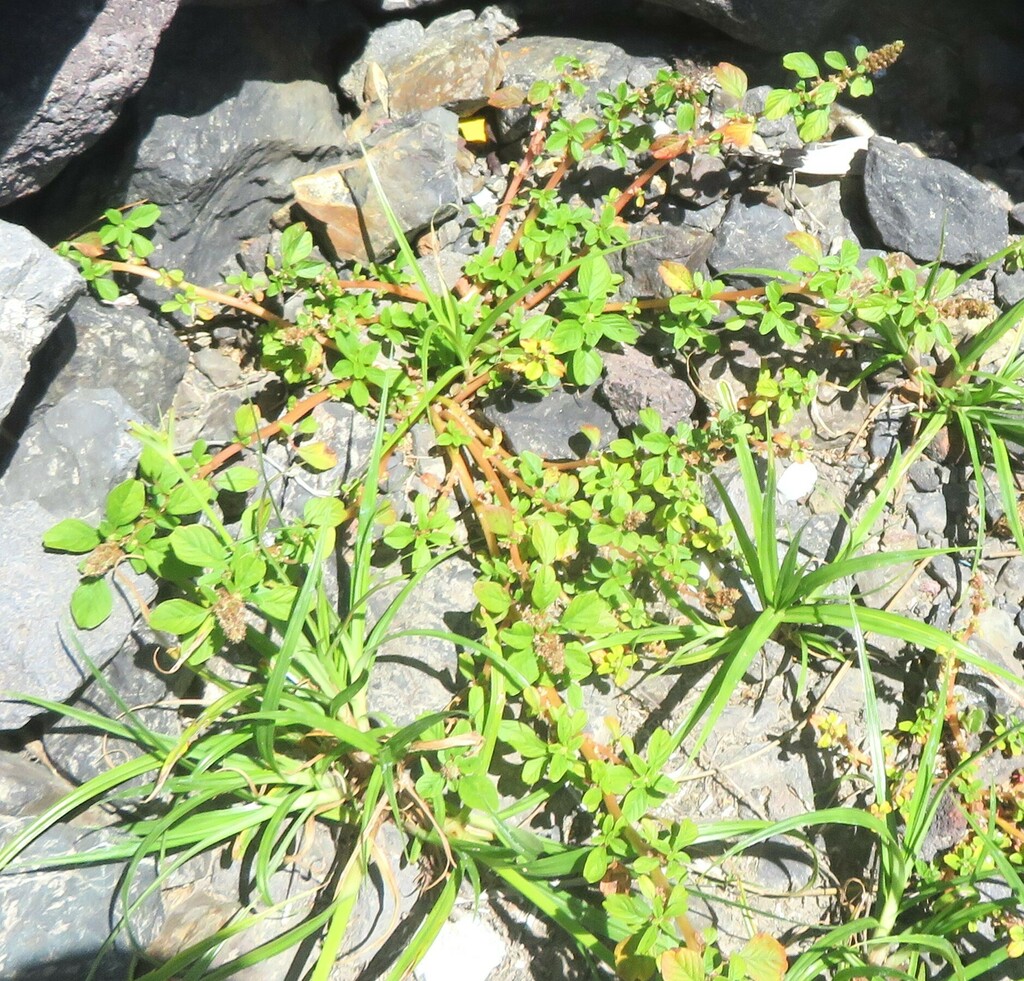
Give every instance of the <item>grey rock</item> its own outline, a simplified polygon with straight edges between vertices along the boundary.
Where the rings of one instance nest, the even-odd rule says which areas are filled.
[[[0,876],[0,976],[16,981],[22,978],[58,981],[87,975],[97,954],[124,912],[118,895],[126,861],[66,868],[36,869],[19,874]],[[59,823],[30,845],[24,854],[26,863],[49,857],[70,856],[122,846],[131,840],[111,829],[83,829]],[[130,975],[134,949],[126,931],[120,930],[112,948],[93,977],[100,981],[121,981]],[[151,895],[131,917],[131,928],[137,942],[144,948],[152,939],[163,913],[159,895]],[[154,862],[143,861],[131,882],[129,898],[138,897],[155,878]],[[25,822],[0,817],[0,838],[6,839],[22,828]]]
[[[820,0],[816,3],[805,0],[654,0],[654,2],[670,7],[710,24],[737,39],[762,49],[780,51],[793,49],[795,37],[807,42],[821,35],[833,17],[843,8],[848,0]]]
[[[61,321],[76,297],[82,293],[84,285],[72,263],[57,256],[32,234],[19,226],[0,220],[0,423],[6,417],[22,388],[32,358]]]
[[[908,474],[909,480],[916,490],[923,493],[930,493],[938,490],[941,485],[941,475],[939,466],[932,461],[920,458],[911,464]]]
[[[154,62],[151,79],[134,100],[131,122],[116,145],[108,144],[55,183],[53,204],[84,222],[114,201],[151,200],[164,209],[151,235],[157,248],[150,261],[153,265],[182,269],[192,281],[213,286],[219,276],[231,271],[241,242],[265,229],[272,214],[291,199],[291,181],[334,156],[345,142],[344,121],[334,94],[333,48],[352,30],[354,15],[347,4],[321,3],[309,7],[281,1],[245,9],[184,6],[166,32]],[[165,291],[153,287],[152,296],[166,299]]]
[[[487,406],[485,411],[491,423],[500,427],[507,437],[507,444],[516,453],[528,450],[548,459],[561,459],[585,455],[590,450],[590,441],[580,432],[584,426],[596,427],[600,434],[599,446],[605,446],[615,437],[617,428],[611,412],[595,401],[593,388],[570,391],[563,388],[557,388],[542,397],[526,393],[503,393],[495,397]]]
[[[671,220],[675,215],[665,215],[662,221],[637,223],[630,226],[630,232],[633,242],[629,247],[610,254],[607,259],[612,268],[625,278],[619,289],[619,296],[625,300],[634,298],[667,297],[671,293],[658,272],[658,268],[662,261],[667,260],[684,265],[692,271],[699,270],[706,271],[705,263],[714,243],[713,236],[708,232],[692,226]],[[675,211],[683,212],[682,208],[677,205]]]
[[[843,211],[841,182],[837,180],[815,181],[809,179],[806,183],[798,181],[792,185],[793,199],[801,206],[798,214],[804,228],[820,239],[827,253],[833,244],[843,240],[850,240],[858,244],[858,239],[852,226]]]
[[[911,150],[886,140],[871,138],[865,164],[864,191],[870,219],[886,248],[907,253],[918,261],[932,261],[942,256],[943,262],[954,266],[977,262],[1004,247],[1007,240],[1007,214],[986,185],[948,162],[916,156]]]
[[[456,651],[452,644],[444,640],[414,635],[390,640],[380,647],[372,674],[368,693],[369,711],[387,718],[399,725],[406,725],[424,714],[443,710],[455,692]],[[475,608],[476,600],[472,590],[476,577],[473,567],[462,559],[454,557],[443,562],[424,577],[411,591],[399,607],[390,625],[389,634],[406,631],[429,630],[464,632],[468,629],[466,614]],[[369,604],[373,619],[379,619],[404,586],[404,581],[391,583],[371,596]]]
[[[418,21],[406,20],[390,23],[372,33],[362,55],[340,80],[341,91],[356,104],[363,106],[376,99],[383,115],[399,116],[440,106],[465,114],[481,107],[502,82],[504,65],[498,45],[505,33],[495,27],[494,18],[474,18],[471,11],[459,11],[437,19],[425,28]],[[386,92],[375,92],[373,76],[367,77],[372,63],[380,69],[386,80]],[[515,25],[510,22],[506,31],[510,34]]]
[[[192,681],[188,670],[160,675],[154,667],[154,644],[131,644],[116,653],[103,670],[104,680],[132,710],[132,718],[128,717],[97,681],[92,680],[69,702],[73,707],[130,724],[135,721],[154,732],[177,737],[183,729],[176,699]],[[47,728],[41,738],[48,760],[63,774],[78,785],[118,764],[137,757],[142,751],[137,743],[107,735],[93,727],[68,717],[63,717]]]
[[[63,702],[92,676],[83,654],[100,668],[123,646],[134,623],[139,599],[149,603],[156,591],[151,582],[134,575],[126,565],[119,571],[129,585],[113,581],[114,607],[110,618],[97,629],[86,631],[74,629],[68,612],[71,596],[79,581],[77,557],[46,553],[41,546],[42,535],[59,519],[35,501],[27,500],[0,508],[0,538],[4,543],[4,561],[0,566],[0,649],[4,652],[0,671],[0,729],[17,729],[42,710],[26,703],[10,701],[13,692],[35,695]]]
[[[919,534],[928,537],[934,537],[943,535],[945,531],[947,522],[947,511],[945,499],[941,493],[908,493],[905,497],[907,509]]]
[[[147,77],[158,41],[177,9],[181,0],[150,0],[142,5],[130,0],[55,0],[47,5],[45,18],[36,17],[29,11],[5,10],[5,53],[0,65],[0,206],[45,186],[72,158],[93,144],[113,123],[127,100],[139,90]]]
[[[765,203],[751,203],[735,196],[729,203],[721,224],[716,233],[716,242],[707,262],[716,273],[725,273],[735,268],[746,267],[784,269],[790,258],[797,256],[798,250],[784,237],[798,228],[789,215]],[[754,281],[738,277],[730,277],[730,283],[739,287]]]
[[[1019,269],[1012,272],[1006,272],[1000,265],[996,270],[994,277],[994,282],[997,298],[1002,305],[1007,307],[1017,303],[1024,299],[1024,269]]]
[[[412,236],[432,224],[439,225],[454,215],[461,200],[457,174],[458,116],[444,109],[436,108],[385,123],[365,141],[365,155],[357,148],[351,148],[341,163],[293,181],[297,203],[305,212],[324,224],[330,243],[339,258],[359,261],[378,260],[396,251],[397,242],[368,171],[372,166],[396,219],[406,236]]]
[[[137,412],[137,419],[156,425],[170,407],[188,362],[187,350],[168,325],[159,323],[142,307],[104,304],[90,296],[82,296],[76,302],[46,348],[49,370],[57,373],[36,408],[35,416],[55,405],[64,397],[79,389],[113,389]]]
[[[209,348],[203,348],[193,354],[193,361],[196,366],[209,380],[216,388],[230,388],[239,384],[243,378],[241,369],[237,361],[216,350]]]
[[[137,458],[139,448],[128,432],[129,424],[140,415],[113,389],[79,389],[68,394],[47,411],[35,418],[20,440],[16,453],[0,483],[0,507],[22,501],[34,501],[55,515],[87,518],[98,515],[108,491],[128,475]]]
[[[702,209],[724,198],[732,186],[733,178],[726,164],[721,157],[708,154],[697,154],[690,158],[678,158],[671,162],[672,184],[672,193],[695,208]]]
[[[22,754],[0,751],[0,798],[3,814],[8,818],[29,819],[37,817],[66,796],[73,788],[72,784],[59,778],[52,770]]]
[[[674,427],[689,420],[696,406],[696,395],[686,382],[672,374],[669,369],[657,365],[652,358],[633,347],[628,347],[620,354],[604,354],[605,375],[601,383],[601,390],[620,427],[634,426],[638,421],[640,409],[651,408],[658,412],[665,427]]]

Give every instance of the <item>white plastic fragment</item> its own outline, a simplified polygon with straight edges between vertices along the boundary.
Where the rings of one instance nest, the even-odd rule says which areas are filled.
[[[813,463],[808,461],[794,463],[788,466],[778,478],[777,491],[779,498],[785,501],[793,502],[804,498],[811,493],[817,480],[818,472]]]
[[[498,933],[478,917],[467,916],[454,921],[449,920],[441,928],[434,942],[415,971],[416,981],[485,981],[490,974],[503,960],[506,952],[505,945]]]
[[[862,173],[864,159],[868,146],[868,136],[856,136],[827,142],[811,143],[799,148],[788,148],[782,151],[782,163],[798,174],[821,176],[841,177],[849,173]]]

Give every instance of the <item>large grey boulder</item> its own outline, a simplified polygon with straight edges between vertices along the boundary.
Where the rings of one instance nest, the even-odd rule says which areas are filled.
[[[73,265],[53,254],[47,246],[21,226],[0,221],[0,423],[6,417],[19,394],[35,354],[61,321],[74,300],[83,290],[83,283]]]
[[[134,100],[116,139],[106,141],[58,180],[47,194],[50,213],[65,214],[62,225],[48,218],[46,231],[56,237],[90,221],[107,207],[147,198],[163,208],[152,237],[157,248],[149,261],[156,266],[183,269],[191,280],[213,286],[224,272],[234,271],[233,260],[243,242],[266,231],[272,214],[291,199],[291,181],[334,156],[346,140],[335,93],[337,49],[355,32],[355,16],[348,4],[330,2],[310,6],[281,1],[248,7],[184,6],[164,35],[149,80]],[[141,292],[165,300],[166,292],[155,287]]]
[[[869,216],[885,246],[891,250],[904,252],[919,261],[933,261],[941,256],[944,263],[953,266],[975,263],[1003,248],[1008,240],[1008,213],[984,183],[951,163],[917,155],[909,149],[884,139],[875,138],[870,141],[864,170],[864,190]]]
[[[104,0],[49,0],[44,9],[23,3],[8,4],[4,11],[4,53],[0,63],[0,206],[45,186],[72,158],[93,144],[114,122],[126,100],[140,89],[147,77],[159,39],[176,11],[180,0]]]
[[[804,47],[812,40],[821,35],[835,14],[848,4],[847,0],[647,0],[661,5],[671,7],[705,22],[750,45],[769,50],[787,51]]]
[[[74,631],[68,612],[71,595],[79,581],[75,557],[45,553],[41,544],[42,536],[59,518],[30,500],[0,509],[0,538],[4,543],[4,560],[0,569],[0,729],[18,729],[43,710],[12,698],[17,692],[62,702],[82,686],[91,675],[82,651],[99,667],[106,663],[123,645],[133,626],[138,596],[151,600],[154,591],[138,578],[127,576],[135,595],[125,586],[115,584],[113,614],[102,626],[90,631]]]

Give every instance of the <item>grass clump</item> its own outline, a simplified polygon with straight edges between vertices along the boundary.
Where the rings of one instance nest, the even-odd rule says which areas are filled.
[[[631,978],[758,980],[873,977],[925,979],[937,958],[963,979],[979,972],[962,964],[953,940],[981,918],[997,924],[1008,938],[985,964],[1019,954],[1020,840],[1005,829],[1018,798],[991,798],[969,780],[970,759],[942,761],[950,720],[947,698],[959,664],[1000,674],[962,640],[895,612],[870,608],[842,586],[858,572],[933,558],[941,549],[866,554],[865,545],[912,463],[942,429],[959,428],[977,481],[991,460],[1011,531],[1023,545],[1011,446],[1020,439],[1021,354],[987,360],[1024,312],[1019,304],[967,339],[954,340],[942,317],[968,273],[898,271],[847,242],[832,256],[807,232],[791,236],[801,253],[787,270],[758,270],[765,285],[737,290],[668,261],[660,269],[672,296],[621,302],[609,255],[629,245],[628,221],[660,171],[679,156],[749,153],[758,117],[740,109],[748,82],[739,68],[720,64],[714,76],[734,107],[715,113],[697,81],[665,70],[648,87],[604,93],[596,119],[563,116],[564,97],[581,92],[585,66],[564,58],[558,80],[533,86],[534,131],[495,216],[475,215],[479,249],[452,290],[433,288],[370,173],[400,245],[396,259],[343,273],[316,255],[311,232],[291,225],[261,275],[239,274],[224,292],[201,288],[147,262],[154,206],[108,212],[101,230],[61,247],[108,300],[126,275],[152,278],[172,291],[165,308],[201,318],[223,305],[259,319],[261,359],[294,393],[278,420],[265,422],[248,407],[238,414],[236,440],[215,453],[203,442],[176,453],[173,432],[140,428],[139,473],[112,491],[98,527],[69,517],[48,532],[46,547],[84,555],[71,613],[81,629],[96,627],[110,613],[110,580],[124,563],[164,584],[161,602],[143,612],[151,627],[171,636],[172,668],[193,671],[214,694],[176,738],[150,730],[125,705],[118,721],[32,698],[33,702],[138,744],[141,755],[91,780],[0,849],[2,867],[59,819],[96,800],[119,805],[129,843],[61,862],[129,860],[121,906],[127,931],[136,908],[190,857],[225,846],[250,860],[255,906],[140,978],[217,977],[312,941],[311,979],[326,979],[343,950],[359,888],[375,866],[386,884],[395,880],[377,836],[387,821],[403,832],[407,861],[423,863],[431,910],[387,974],[401,979],[423,955],[454,904],[461,882],[501,881],[566,930],[596,971]],[[754,330],[787,355],[821,343],[862,363],[864,378],[894,367],[902,373],[893,393],[917,401],[921,433],[881,474],[873,502],[848,520],[844,543],[830,560],[802,555],[800,534],[780,549],[775,457],[807,448],[772,429],[812,398],[817,378],[793,366],[701,424],[669,428],[649,409],[630,432],[581,459],[553,461],[507,448],[480,408],[487,394],[510,387],[545,394],[559,385],[589,386],[602,376],[602,352],[654,332],[682,354],[716,351],[728,331]],[[661,814],[681,785],[668,766],[693,757],[713,734],[738,684],[769,640],[784,645],[805,678],[832,658],[858,665],[865,684],[869,739],[856,758],[857,802],[775,821],[667,820]],[[727,951],[690,916],[694,851],[738,855],[769,838],[826,828],[856,829],[876,842],[861,905],[788,945],[763,931]],[[374,711],[368,689],[395,616],[413,589],[453,554],[469,558],[476,569],[474,635],[421,631],[457,647],[459,687],[450,703],[403,726]],[[233,460],[283,433],[309,469],[329,470],[337,460],[317,436],[311,410],[327,400],[345,400],[376,420],[372,454],[361,474],[291,518],[275,510],[264,472]],[[642,746],[615,723],[601,736],[586,706],[589,686],[700,665],[707,681],[695,704],[672,727],[656,727]],[[910,730],[921,746],[903,776],[878,718],[869,640],[883,635],[923,652],[942,674],[941,697],[924,706]],[[806,53],[786,56],[799,81],[770,95],[764,117],[793,116],[805,140],[826,134],[829,105],[842,93],[869,95],[872,75],[899,55],[899,45],[826,56],[827,78]],[[220,945],[277,909],[269,885],[317,825],[341,830],[333,867],[295,926],[233,960],[217,960]],[[398,519],[379,491],[387,462],[417,422],[429,423],[448,475]],[[969,801],[970,841],[944,868],[925,858],[923,844],[948,793]],[[567,178],[581,161],[602,153],[622,170],[621,184],[592,209],[561,198]],[[537,821],[567,789],[587,818],[587,834],[553,836]],[[400,590],[376,621],[368,602],[382,584],[373,559],[385,547],[401,556]],[[338,605],[322,578],[326,560],[347,542],[350,574]],[[715,472],[725,460],[736,459],[745,500],[732,499]],[[141,897],[130,889],[142,860],[157,855],[161,871]],[[1019,738],[999,720],[976,720],[994,748]],[[981,900],[978,883],[995,874],[1010,888],[1009,900]],[[225,517],[226,494],[248,500],[238,521]],[[302,303],[290,322],[277,312],[291,295]],[[725,508],[716,519],[706,493],[714,484]],[[505,793],[514,768],[520,792]]]

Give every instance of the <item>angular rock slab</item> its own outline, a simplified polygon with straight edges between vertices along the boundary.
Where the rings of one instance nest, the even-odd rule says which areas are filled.
[[[109,0],[98,4],[93,0],[50,0],[43,16],[28,11],[7,10],[4,19],[4,54],[0,68],[0,206],[44,187],[72,158],[93,144],[114,122],[126,100],[139,91],[149,73],[157,43],[177,9],[181,0]]]
[[[67,395],[81,388],[109,388],[115,390],[131,406],[138,409],[141,419],[155,426],[169,408],[188,364],[189,356],[186,347],[174,334],[169,325],[160,323],[141,306],[118,306],[102,303],[90,296],[80,296],[47,346],[46,355],[58,372],[37,406],[36,414],[54,405]]]
[[[0,506],[31,500],[59,517],[75,516],[88,520],[99,516],[109,489],[126,477],[133,468],[139,452],[139,444],[128,434],[129,425],[139,415],[117,392],[110,389],[80,389],[70,393],[54,406],[34,419],[20,440],[16,453],[0,483]]]
[[[945,264],[956,266],[974,263],[995,253],[1006,245],[1008,236],[1008,212],[998,204],[992,191],[981,181],[948,162],[918,156],[908,149],[886,140],[872,139],[869,144],[864,173],[864,189],[869,217],[887,249],[908,253],[917,261],[930,262],[941,257]]]
[[[0,422],[6,417],[21,389],[34,354],[59,324],[76,297],[83,292],[84,285],[74,266],[56,255],[33,235],[20,226],[0,221]]]
[[[152,200],[164,209],[152,236],[158,247],[151,260],[154,265],[182,268],[192,280],[211,286],[237,252],[242,241],[264,230],[273,212],[291,198],[291,180],[334,157],[346,141],[329,68],[331,46],[342,41],[354,18],[347,4],[326,3],[309,6],[278,2],[245,9],[185,6],[167,32],[154,61],[152,77],[134,103],[139,129],[119,160],[105,164],[115,175],[102,207],[108,207],[116,190],[116,201]],[[87,192],[89,182],[110,180],[101,163],[83,180],[82,191]]]
[[[18,729],[43,710],[27,703],[10,700],[14,692],[39,696],[55,701],[64,701],[91,677],[87,663],[80,657],[79,646],[98,668],[111,659],[124,644],[135,622],[138,598],[150,602],[156,593],[152,582],[133,575],[127,565],[121,568],[131,587],[113,582],[114,606],[110,618],[95,630],[83,631],[74,627],[69,614],[70,598],[79,581],[76,557],[44,552],[41,537],[59,519],[33,501],[23,501],[6,507],[0,506],[0,539],[4,546],[4,560],[0,570],[0,730]]]
[[[647,0],[671,8],[710,24],[737,39],[766,50],[788,51],[803,44],[821,33],[835,14],[845,6],[849,6],[849,0]]]
[[[399,225],[408,237],[453,215],[461,201],[456,162],[458,119],[452,112],[438,108],[383,125],[366,143],[366,158],[358,153],[338,165],[293,181],[297,204],[305,211],[323,224],[331,244],[340,259],[372,262],[395,251],[397,243],[370,177],[369,167],[373,168]]]
[[[341,90],[357,104],[364,105],[375,100],[381,102],[389,114],[397,117],[440,106],[462,113],[470,112],[483,105],[500,84],[504,75],[504,62],[498,47],[503,31],[495,26],[494,19],[476,18],[468,11],[461,11],[438,19],[425,28],[416,20],[403,20],[386,25],[371,34],[363,55],[340,80]],[[374,65],[384,74],[385,91],[377,91],[380,78]]]
[[[716,272],[726,273],[735,268],[755,268],[784,269],[789,260],[798,254],[798,250],[786,239],[786,235],[797,230],[797,226],[789,215],[765,203],[750,203],[738,196],[730,200],[716,235],[716,242],[708,259],[709,266]],[[752,285],[754,281],[730,277],[730,285]]]

